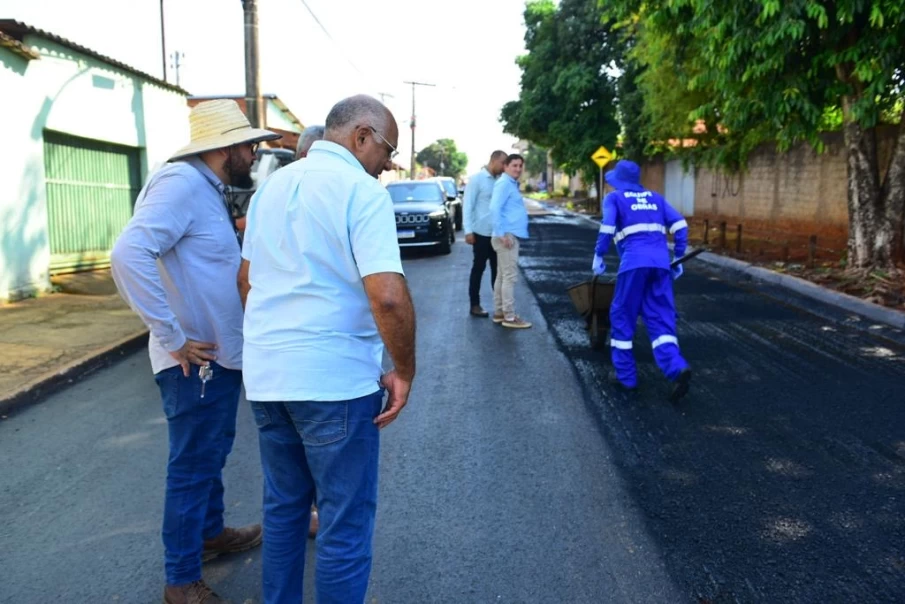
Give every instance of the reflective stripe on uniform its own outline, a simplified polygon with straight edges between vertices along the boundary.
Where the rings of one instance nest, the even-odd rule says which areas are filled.
[[[664,335],[659,337],[652,341],[652,348],[654,349],[662,345],[669,344],[674,344],[678,347],[678,340],[676,336],[670,335]]]
[[[642,224],[637,224],[626,227],[615,236],[616,242],[620,241],[626,237],[634,234],[646,232],[658,232],[665,235],[667,231],[665,226],[663,224],[649,223],[640,223]]]
[[[677,231],[688,227],[687,221],[683,219],[676,222],[670,227],[669,232],[672,234],[676,233]]]
[[[624,341],[612,339],[610,343],[612,348],[623,350],[632,350],[632,341]]]
[[[599,228],[599,233],[606,234],[615,234],[616,230],[616,226],[614,225],[601,225],[600,230]]]

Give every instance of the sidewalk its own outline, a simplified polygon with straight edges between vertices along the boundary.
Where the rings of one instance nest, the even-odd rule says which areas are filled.
[[[55,277],[54,284],[61,292],[9,304],[0,304],[0,415],[6,415],[15,408],[35,401],[64,385],[74,381],[87,373],[145,345],[147,336],[147,329],[118,295],[108,270]]]

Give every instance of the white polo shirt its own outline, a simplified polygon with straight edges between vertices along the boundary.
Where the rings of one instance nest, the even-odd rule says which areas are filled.
[[[363,285],[362,277],[383,272],[403,273],[391,198],[385,188],[365,171],[356,158],[344,147],[325,140],[313,144],[307,157],[275,172],[260,186],[251,200],[242,254],[250,263],[250,290],[245,310],[243,363],[246,397],[253,401],[340,401],[361,397],[377,391],[384,348]]]

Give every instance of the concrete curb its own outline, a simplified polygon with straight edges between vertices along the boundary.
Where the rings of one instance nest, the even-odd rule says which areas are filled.
[[[7,415],[40,401],[52,394],[61,390],[101,368],[111,365],[126,356],[148,345],[148,330],[143,330],[64,365],[56,371],[47,373],[32,380],[10,394],[0,397],[0,414]]]
[[[770,284],[859,316],[901,330],[905,330],[905,313],[884,307],[853,296],[832,290],[798,277],[780,273],[742,261],[710,252],[705,252],[697,256],[697,260],[741,276],[752,282]],[[597,224],[597,220],[588,216],[562,208],[555,208],[569,214]],[[689,251],[695,249],[689,246]]]

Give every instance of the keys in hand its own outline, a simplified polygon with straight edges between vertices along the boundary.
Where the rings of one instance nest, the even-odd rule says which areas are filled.
[[[213,378],[213,371],[209,363],[199,367],[198,376],[202,383],[200,398],[204,399],[205,395],[206,382]]]

